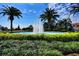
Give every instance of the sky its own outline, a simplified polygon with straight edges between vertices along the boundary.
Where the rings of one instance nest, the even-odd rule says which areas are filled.
[[[39,16],[42,14],[46,7],[47,8],[52,8],[53,10],[53,8],[58,11],[59,16],[60,14],[59,20],[65,18],[67,18],[69,13],[64,9],[66,8],[71,5],[68,3],[0,3],[0,11],[1,13],[1,9],[3,5],[6,6],[11,6],[15,7],[21,11],[22,13],[22,18],[19,19],[15,17],[14,21],[13,22],[13,27],[16,28],[19,24],[21,28],[25,27],[29,27],[27,26],[32,25],[39,20]],[[7,16],[2,17],[2,15],[0,15],[0,25],[4,26],[9,28],[10,26],[10,21],[9,21]],[[71,19],[73,23],[76,23],[77,22],[78,24],[79,20],[79,15],[78,14],[73,17],[72,16],[71,14]]]

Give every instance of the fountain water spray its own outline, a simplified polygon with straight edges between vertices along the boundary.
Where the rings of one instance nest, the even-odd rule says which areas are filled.
[[[33,24],[33,32],[36,33],[43,33],[44,31],[43,24],[40,19],[38,20],[36,20],[38,21]]]

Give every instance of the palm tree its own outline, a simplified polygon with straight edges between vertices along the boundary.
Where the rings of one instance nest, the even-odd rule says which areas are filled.
[[[73,14],[73,16],[77,13],[79,12],[79,5],[75,5],[77,6],[71,6],[70,15]]]
[[[59,29],[60,30],[64,29],[66,31],[73,31],[72,22],[70,18],[66,18],[68,19],[59,20],[57,24],[57,26]]]
[[[9,6],[5,7],[5,5],[2,9],[2,13],[1,11],[0,14],[2,14],[2,16],[3,16],[7,15],[9,20],[10,20],[10,25],[11,23],[10,27],[12,33],[13,27],[13,23],[14,17],[18,17],[17,18],[23,17],[20,15],[22,14],[20,10],[12,6]]]
[[[65,28],[65,30],[69,30],[72,24],[72,22],[70,18],[66,18],[68,19],[63,19],[63,23]]]
[[[46,22],[44,21],[48,21],[49,29],[50,29],[51,22],[53,19],[53,21],[57,20],[57,16],[58,18],[59,16],[55,9],[47,8],[46,8],[44,12],[42,12],[44,13],[40,15],[41,21]]]

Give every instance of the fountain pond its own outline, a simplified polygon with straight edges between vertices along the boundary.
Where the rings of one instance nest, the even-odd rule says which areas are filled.
[[[43,23],[39,20],[33,24],[33,32],[18,32],[13,34],[63,34],[65,32],[44,32]]]

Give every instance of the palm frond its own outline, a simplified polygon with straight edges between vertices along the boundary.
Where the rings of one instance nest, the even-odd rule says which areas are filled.
[[[21,13],[22,14],[20,10],[12,6],[3,6],[2,11],[3,12],[0,12],[0,14],[2,14],[4,17],[5,15],[12,16],[16,16],[18,18],[22,17]]]
[[[58,16],[59,18],[59,16],[56,10],[55,9],[47,8],[46,8],[43,13],[43,14],[40,15],[41,20],[43,21],[44,20],[49,20],[47,19],[53,20],[51,19],[55,20],[56,18],[56,21]]]

